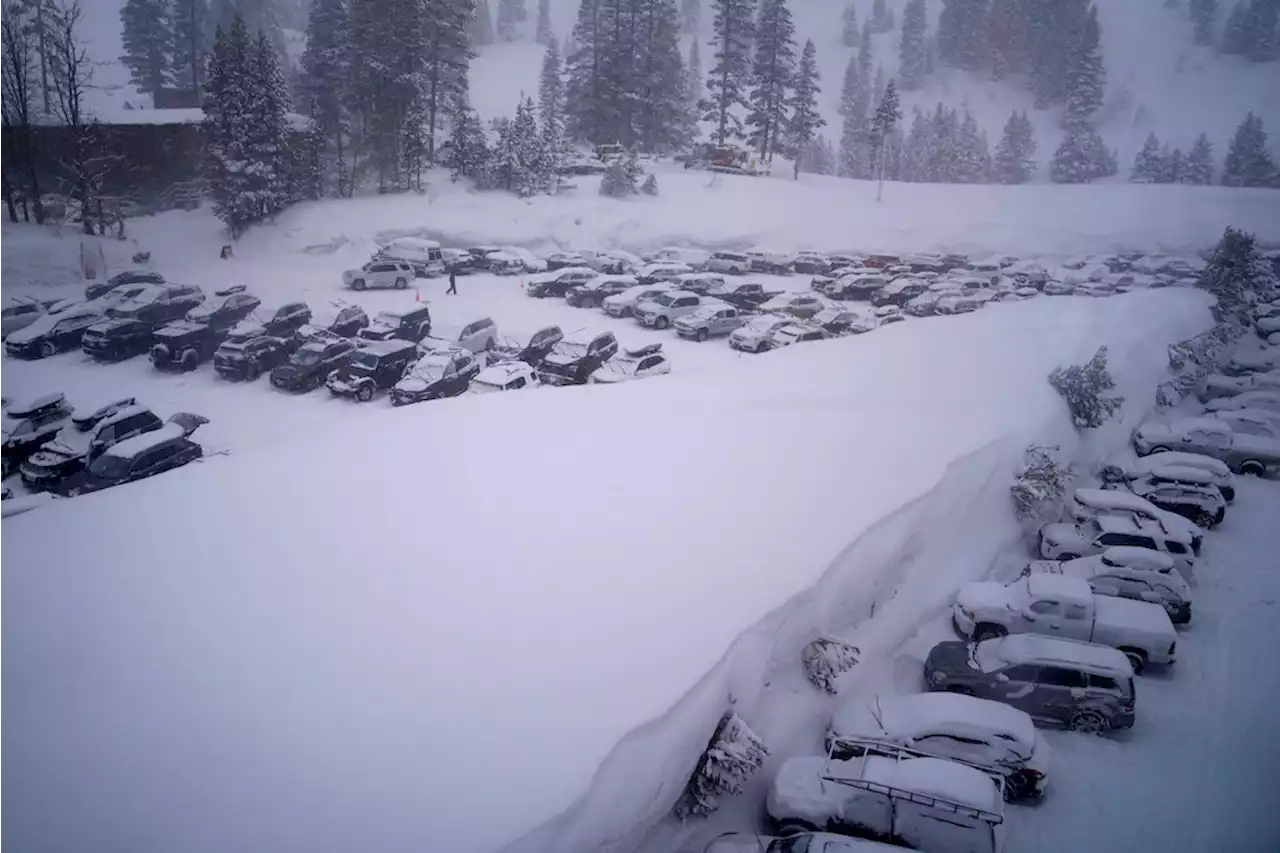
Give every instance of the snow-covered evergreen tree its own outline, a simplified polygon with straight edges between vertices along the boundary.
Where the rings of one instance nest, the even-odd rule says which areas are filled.
[[[869,176],[869,160],[868,151],[870,91],[861,70],[861,63],[858,56],[851,56],[847,66],[841,94],[840,111],[843,120],[839,148],[839,161],[838,174],[844,177],[865,178]]]
[[[290,105],[290,94],[283,72],[279,64],[277,48],[266,31],[260,31],[251,51],[248,83],[250,87],[250,133],[245,151],[253,186],[258,198],[262,218],[273,216],[294,201],[290,196],[287,113]]]
[[[918,108],[914,108],[910,131],[907,135],[902,153],[901,172],[901,180],[912,182],[926,182],[930,180],[930,164],[932,160],[932,126],[927,116]]]
[[[1004,184],[1019,184],[1029,181],[1035,166],[1033,159],[1036,147],[1031,123],[1025,112],[1014,112],[1006,122],[1001,139],[994,156],[992,171],[994,180]]]
[[[1092,126],[1101,107],[1105,96],[1105,71],[1100,42],[1101,31],[1096,6],[1091,5],[1074,47],[1071,67],[1069,73],[1064,122],[1064,126]]]
[[[1257,62],[1274,60],[1277,55],[1277,27],[1280,22],[1280,0],[1238,0],[1232,9],[1224,26],[1220,47],[1222,52],[1240,55]]]
[[[1213,310],[1216,320],[1237,325],[1247,325],[1250,321],[1249,310],[1259,297],[1269,297],[1277,281],[1272,265],[1259,252],[1254,235],[1228,226],[1195,285],[1218,298]]]
[[[542,142],[543,138],[538,129],[535,107],[532,98],[526,97],[518,107],[511,129],[511,140],[519,165],[514,177],[514,190],[519,196],[526,197],[546,190],[551,183],[552,176]]]
[[[1184,155],[1180,148],[1176,147],[1170,150],[1167,144],[1161,148],[1159,164],[1158,183],[1182,183]]]
[[[986,133],[980,130],[972,114],[966,109],[957,131],[957,157],[954,165],[953,180],[960,183],[987,183],[990,177],[991,161]]]
[[[636,106],[621,111],[630,128],[623,138],[630,145],[644,151],[665,153],[686,147],[693,138],[695,114],[689,109],[685,67],[680,53],[678,9],[672,0],[632,0],[637,3],[639,27],[634,64],[627,87]]]
[[[923,82],[927,57],[926,38],[926,9],[924,0],[908,0],[904,10],[899,48],[899,77],[902,89],[906,91],[911,91],[919,88]]]
[[[721,798],[739,793],[746,781],[761,767],[768,752],[764,744],[736,714],[728,711],[720,721],[675,810],[678,817],[704,816],[715,811]]]
[[[536,41],[540,44],[545,45],[549,44],[553,36],[550,12],[550,0],[539,0],[538,6],[536,26]]]
[[[544,55],[539,84],[538,113],[544,125],[550,123],[562,128],[564,123],[564,86],[562,61],[556,39],[552,35]]]
[[[809,681],[816,687],[834,695],[838,692],[836,686],[840,675],[854,668],[860,660],[861,652],[857,647],[839,638],[832,636],[824,636],[807,643],[802,652],[802,665]]]
[[[1086,183],[1099,178],[1115,174],[1117,170],[1114,153],[1109,149],[1096,129],[1089,124],[1068,128],[1060,145],[1056,151],[1051,162],[1050,178],[1057,183]]]
[[[1072,74],[1082,56],[1080,36],[1087,26],[1089,0],[1022,0],[1026,15],[1027,51],[1031,90],[1036,100],[1036,106],[1042,108],[1065,101],[1072,88]]]
[[[1224,53],[1239,55],[1245,55],[1248,51],[1253,37],[1250,32],[1249,7],[1247,0],[1237,0],[1231,9],[1223,28],[1220,44],[1220,50]]]
[[[207,0],[174,0],[172,11],[172,24],[174,41],[172,75],[175,86],[190,89],[198,94],[204,84],[206,60],[212,47],[213,31]]]
[[[876,174],[880,177],[884,177],[883,167],[884,163],[883,154],[889,137],[896,128],[902,116],[895,80],[890,79],[884,87],[871,120],[870,129],[870,149]]]
[[[697,34],[700,26],[701,12],[701,0],[681,0],[680,13],[681,30],[686,33]]]
[[[1256,187],[1276,186],[1277,180],[1277,167],[1268,145],[1268,137],[1261,119],[1250,111],[1238,127],[1229,145],[1225,161],[1222,184],[1227,186]]]
[[[519,36],[519,23],[524,17],[524,0],[497,0],[497,33],[499,38],[504,41],[515,41]]]
[[[849,3],[844,9],[842,16],[842,43],[845,48],[855,48],[860,42],[860,35],[857,20],[857,13],[855,4]]]
[[[227,227],[233,238],[237,238],[249,225],[261,218],[261,205],[253,184],[249,148],[252,143],[253,126],[251,65],[252,49],[243,19],[236,16],[228,32],[217,31],[209,63],[203,108],[202,132],[205,157],[203,168],[207,192],[212,199],[214,213]]]
[[[1161,166],[1161,144],[1155,133],[1151,132],[1146,139],[1142,148],[1135,157],[1134,163],[1130,176],[1131,181],[1143,183],[1158,183]]]
[[[467,30],[470,37],[471,45],[485,45],[492,44],[495,39],[495,30],[488,0],[473,0],[474,4],[470,17]]]
[[[429,22],[421,31],[418,85],[426,120],[426,160],[429,165],[435,162],[436,130],[442,116],[447,115],[457,103],[467,100],[469,95],[469,67],[473,55],[468,27],[470,7],[468,0],[409,0],[421,4],[424,21]]]
[[[857,57],[860,78],[865,86],[869,87],[871,82],[872,56],[871,31],[864,28],[859,41]],[[870,93],[870,87],[867,92]]]
[[[692,121],[696,119],[698,110],[698,104],[703,99],[704,89],[698,38],[694,38],[690,45],[688,61],[685,67],[685,97],[686,111]]]
[[[1183,182],[1190,184],[1207,185],[1213,183],[1215,169],[1213,158],[1212,146],[1206,134],[1202,132],[1197,138],[1187,157],[1184,167]]]
[[[1056,368],[1049,376],[1049,382],[1066,401],[1074,424],[1078,429],[1098,428],[1117,411],[1124,402],[1124,398],[1105,394],[1116,386],[1107,366],[1107,347],[1099,348],[1087,364]]]
[[[702,104],[702,120],[714,123],[716,127],[713,136],[717,145],[725,145],[730,139],[742,138],[742,123],[736,112],[737,108],[748,109],[747,89],[750,81],[752,64],[751,49],[754,36],[754,10],[752,0],[713,0],[714,10],[713,32],[714,62],[707,81],[708,97]]]
[[[804,170],[812,174],[829,175],[835,175],[837,170],[837,157],[834,149],[829,140],[823,135],[819,135],[809,144],[801,155],[801,159]]]
[[[346,82],[351,62],[346,0],[313,0],[308,19],[307,45],[302,57],[302,74],[300,83],[302,106],[314,123],[319,171],[319,193],[346,196],[352,192],[350,169],[347,162],[349,125]]]
[[[987,19],[987,40],[990,51],[990,63],[992,78],[999,81],[1011,74],[1017,74],[1026,71],[1028,44],[1026,11],[1021,0],[992,0]]]
[[[565,54],[566,87],[565,98],[566,123],[571,138],[594,144],[617,141],[608,138],[612,131],[606,126],[604,82],[600,70],[603,66],[608,45],[602,29],[602,17],[599,0],[581,0],[576,23],[572,35],[572,50]]]
[[[936,107],[931,120],[929,159],[926,181],[942,183],[953,183],[958,181],[959,167],[962,156],[959,129],[959,118],[956,111],[939,103]]]
[[[885,0],[873,0],[872,9],[867,21],[867,26],[875,35],[891,31],[894,27],[894,19],[892,11],[886,5]]]
[[[120,9],[123,52],[121,60],[130,73],[130,81],[141,91],[153,96],[172,82],[172,70],[174,66],[174,37],[169,0],[126,0]]]
[[[621,198],[634,195],[638,192],[635,171],[627,161],[627,157],[616,157],[610,161],[602,178],[599,190],[600,195],[615,198]]]
[[[1057,455],[1059,448],[1055,446],[1032,445],[1026,448],[1023,462],[1010,489],[1015,515],[1019,521],[1032,521],[1040,524],[1056,520],[1061,516],[1067,491],[1073,478],[1072,467],[1058,460]]]
[[[487,188],[489,184],[488,170],[491,158],[482,124],[474,111],[465,101],[455,105],[451,111],[451,137],[444,149],[443,165],[450,170],[452,179],[468,178],[474,181],[478,188]]]
[[[783,150],[787,117],[786,112],[796,70],[795,27],[786,0],[761,0],[751,78],[747,124],[750,128],[747,139],[747,144],[758,150],[762,161],[771,161],[773,154]]]
[[[817,134],[826,124],[818,108],[817,97],[820,92],[820,77],[816,60],[816,48],[812,40],[807,40],[803,48],[789,103],[790,115],[786,138],[795,160],[794,177],[798,180],[801,169],[806,167],[806,158],[811,156]],[[810,171],[817,171],[810,166]]]
[[[988,0],[947,0],[940,15],[937,34],[939,57],[945,63],[967,70],[977,70],[982,68],[988,60],[990,53],[987,40]]]
[[[654,197],[659,196],[659,188],[655,174],[649,174],[641,186],[640,190],[643,194]]]
[[[1188,9],[1193,25],[1194,40],[1196,44],[1206,46],[1212,44],[1216,26],[1217,6],[1217,0],[1189,0]]]

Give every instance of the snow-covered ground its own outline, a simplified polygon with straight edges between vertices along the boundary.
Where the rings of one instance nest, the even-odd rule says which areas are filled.
[[[5,840],[22,847],[117,847],[146,825],[149,837],[194,839],[192,849],[496,849],[565,851],[620,849],[668,809],[716,718],[731,697],[749,708],[773,657],[867,590],[894,580],[895,565],[831,565],[832,558],[887,514],[929,495],[955,470],[967,470],[950,512],[984,484],[999,492],[1018,448],[1064,418],[1044,375],[1107,342],[1135,407],[1153,385],[1165,344],[1206,324],[1203,298],[1175,289],[1097,300],[1071,298],[994,306],[975,315],[899,324],[862,337],[800,347],[768,357],[619,388],[562,389],[446,401],[398,410],[348,406],[332,420],[315,405],[252,387],[227,388],[251,414],[236,428],[269,435],[207,462],[125,488],[54,504],[6,521],[4,613],[9,725],[28,734],[4,752],[5,772],[25,781],[6,798]],[[309,420],[283,430],[274,417],[295,402]],[[960,565],[947,576],[956,583],[984,567]],[[174,382],[213,382],[203,372]]]

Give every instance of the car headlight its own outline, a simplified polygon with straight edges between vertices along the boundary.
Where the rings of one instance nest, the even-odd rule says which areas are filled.
[[[935,670],[929,673],[928,678],[931,684],[943,684],[947,679],[947,675],[943,672]]]

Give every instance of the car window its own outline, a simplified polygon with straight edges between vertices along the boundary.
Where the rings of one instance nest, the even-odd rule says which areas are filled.
[[[1053,666],[1045,666],[1040,668],[1039,684],[1074,688],[1083,688],[1088,684],[1084,674],[1077,670]]]
[[[1038,667],[1034,665],[1016,665],[1005,668],[1002,672],[1010,681],[1027,682],[1036,682],[1038,674]]]
[[[1030,605],[1030,610],[1035,613],[1048,615],[1058,613],[1059,609],[1059,605],[1057,602],[1042,600],[1034,602]]]
[[[508,386],[509,391],[523,388],[527,385],[525,377],[521,376],[511,381]]]
[[[1092,688],[1118,691],[1119,687],[1113,678],[1092,673],[1087,674],[1088,686]]]
[[[1169,553],[1176,554],[1185,554],[1187,549],[1183,544],[1175,541],[1166,541],[1165,544]]]
[[[1065,607],[1064,617],[1068,619],[1087,619],[1087,609],[1084,605],[1068,603]]]

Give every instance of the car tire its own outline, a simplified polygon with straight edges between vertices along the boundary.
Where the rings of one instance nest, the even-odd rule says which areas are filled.
[[[662,330],[667,328],[670,324],[669,320],[664,316],[658,316],[654,322],[654,328],[657,330]]]
[[[370,402],[373,396],[374,389],[371,384],[365,383],[356,391],[356,399],[360,402]]]
[[[701,328],[697,330],[696,337],[697,342],[704,342],[708,339],[709,335],[708,330]]]
[[[39,351],[42,358],[50,357],[57,354],[57,346],[51,341],[43,341],[40,346]]]
[[[1201,510],[1196,512],[1191,520],[1196,525],[1207,530],[1215,526],[1217,521],[1214,515],[1205,510]]]
[[[407,288],[407,282],[405,278],[401,277],[397,277],[395,280],[394,285],[396,289],[400,289],[402,290]]]
[[[181,369],[185,372],[189,372],[193,371],[198,367],[200,359],[199,354],[195,349],[189,349],[182,353],[180,360]]]
[[[974,627],[973,636],[974,642],[981,642],[985,640],[997,638],[1007,635],[1008,631],[1002,626],[990,623],[981,623]]]
[[[777,825],[777,831],[779,835],[783,837],[815,832],[819,830],[807,821],[796,819],[781,820]]]
[[[251,382],[257,379],[260,374],[260,368],[256,362],[250,362],[246,368],[245,373],[245,380]]]
[[[1170,452],[1170,448],[1165,446],[1159,445],[1151,448],[1146,455],[1150,455],[1159,453]]]
[[[1005,802],[1016,802],[1033,797],[1034,788],[1023,774],[1019,772],[1015,772],[1006,779],[1006,783],[1003,789],[1003,797]]]
[[[153,365],[157,368],[163,369],[169,365],[171,360],[171,353],[167,347],[163,345],[158,345],[150,349],[149,357]]]
[[[364,279],[355,279],[352,283],[352,289],[358,291],[362,291],[366,288],[366,283]]]
[[[1103,734],[1110,728],[1109,722],[1105,716],[1099,712],[1091,710],[1074,712],[1069,721],[1068,727],[1073,731],[1091,734]]]
[[[1129,660],[1135,674],[1141,674],[1145,668],[1147,663],[1147,657],[1146,653],[1140,650],[1129,648],[1121,648],[1121,650]]]
[[[1261,477],[1265,474],[1266,468],[1262,462],[1255,460],[1246,460],[1240,464],[1239,472],[1243,475],[1249,475]]]
[[[1079,559],[1080,555],[1069,552],[1058,555],[1058,557],[1054,559],[1059,562],[1064,562],[1072,560]]]

